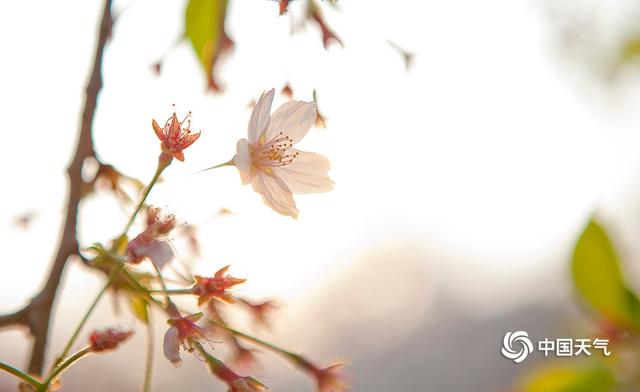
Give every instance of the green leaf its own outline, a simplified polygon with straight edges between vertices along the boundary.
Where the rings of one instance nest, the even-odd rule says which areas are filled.
[[[621,61],[626,61],[636,59],[640,56],[640,37],[633,37],[626,41],[623,46],[621,57]]]
[[[129,295],[129,304],[133,314],[141,321],[145,324],[149,323],[148,322],[148,301],[141,296],[137,295]]]
[[[625,284],[619,265],[619,259],[614,247],[605,229],[595,220],[591,220],[576,243],[572,263],[572,276],[577,290],[587,303],[607,317],[615,321],[636,326],[640,325],[640,303],[637,297]]]
[[[213,78],[213,67],[221,51],[231,44],[224,31],[224,23],[228,0],[189,0],[186,10],[185,17],[185,36],[190,42],[208,79],[209,86],[214,89],[218,88]]]
[[[582,366],[554,366],[542,370],[534,374],[524,383],[524,387],[520,389],[524,392],[602,392],[613,391],[616,386],[615,380],[612,374],[606,369],[602,367]]]

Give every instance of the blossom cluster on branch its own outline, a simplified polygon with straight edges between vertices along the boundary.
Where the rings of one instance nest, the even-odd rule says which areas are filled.
[[[257,302],[236,295],[234,290],[246,280],[229,274],[229,266],[224,266],[210,276],[184,276],[180,287],[168,286],[163,272],[175,257],[170,235],[177,225],[176,216],[146,203],[147,198],[163,172],[176,160],[185,161],[184,151],[199,138],[201,132],[191,133],[191,112],[181,122],[174,111],[162,127],[153,119],[152,128],[160,141],[160,152],[154,176],[144,190],[122,233],[115,237],[111,244],[95,244],[87,250],[93,253],[93,257],[87,257],[87,265],[103,272],[107,277],[107,282],[83,317],[46,377],[36,378],[11,367],[13,373],[24,380],[21,389],[44,392],[60,386],[62,374],[80,359],[92,354],[115,350],[135,332],[111,328],[96,330],[90,334],[87,345],[76,353],[71,353],[76,340],[105,291],[127,299],[138,319],[149,326],[153,310],[159,311],[166,317],[167,327],[162,340],[164,357],[177,368],[182,362],[182,354],[193,354],[205,363],[211,373],[233,392],[265,391],[267,387],[254,376],[244,374],[256,361],[253,346],[272,351],[312,377],[319,392],[341,392],[349,389],[341,362],[324,367],[318,366],[304,357],[233,328],[226,320],[221,305],[231,305],[248,312],[258,325],[267,326],[270,315],[278,306],[272,301]],[[271,114],[274,89],[262,93],[250,116],[247,138],[239,139],[235,156],[227,162],[209,169],[234,165],[238,169],[243,184],[251,184],[267,206],[282,215],[298,218],[298,210],[292,195],[332,190],[333,182],[328,178],[329,161],[323,156],[293,148],[317,121],[315,103],[290,100]],[[227,342],[236,355],[230,365],[209,353],[211,347]],[[193,296],[195,306],[202,308],[195,311],[179,307],[172,298],[178,296]],[[149,355],[145,377],[145,391],[150,389],[153,365]],[[144,214],[144,228],[129,240],[129,231]],[[154,338],[149,327],[149,351],[153,352]],[[145,265],[152,266],[154,273],[143,272]]]

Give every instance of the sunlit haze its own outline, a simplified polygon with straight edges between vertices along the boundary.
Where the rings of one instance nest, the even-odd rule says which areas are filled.
[[[225,93],[217,95],[205,92],[205,77],[187,42],[169,45],[180,37],[184,0],[136,0],[115,2],[116,24],[104,61],[104,84],[95,121],[95,143],[100,159],[145,182],[153,175],[159,146],[150,124],[153,118],[163,124],[175,107],[179,118],[192,111],[192,130],[203,132],[199,142],[185,152],[186,162],[172,164],[148,200],[175,213],[180,222],[199,224],[204,256],[197,263],[184,256],[197,273],[209,274],[230,263],[234,275],[248,278],[241,292],[254,297],[276,297],[290,306],[285,311],[288,327],[309,328],[303,336],[313,336],[308,307],[326,297],[356,301],[349,288],[370,267],[384,268],[392,285],[395,262],[401,277],[414,276],[419,291],[391,290],[394,302],[371,311],[389,315],[406,308],[405,326],[429,318],[428,305],[433,283],[490,307],[497,296],[511,291],[520,278],[548,268],[560,270],[580,229],[594,211],[622,214],[618,208],[637,194],[640,172],[640,117],[634,114],[633,95],[611,99],[575,74],[555,49],[541,4],[533,1],[339,1],[339,10],[324,10],[345,45],[323,49],[315,25],[291,34],[295,3],[289,16],[277,17],[277,3],[265,0],[231,1],[227,24],[236,49],[215,68]],[[63,216],[67,185],[64,171],[73,151],[102,1],[89,0],[53,2],[3,2],[0,6],[0,87],[0,106],[4,119],[0,177],[4,189],[0,217],[4,274],[0,288],[0,311],[14,310],[35,294],[46,276]],[[313,128],[298,147],[320,153],[330,158],[334,192],[296,197],[300,214],[298,221],[274,214],[248,186],[242,186],[236,167],[225,167],[197,174],[201,169],[228,161],[235,153],[236,140],[246,136],[251,104],[266,89],[279,89],[290,82],[296,99],[310,101],[316,88],[319,108],[328,121],[325,129]],[[83,201],[79,226],[81,246],[108,240],[121,229],[129,213],[105,191]],[[67,291],[56,302],[69,313],[84,308],[101,284],[98,277],[75,261],[68,265],[63,287]],[[401,56],[388,45],[389,40],[416,54],[414,66],[406,72]],[[2,333],[0,345],[10,344],[24,359],[26,339]],[[35,223],[26,231],[12,224],[18,215],[34,210]],[[64,334],[78,315],[69,320],[56,318],[52,334]],[[395,257],[425,266],[418,275]],[[164,56],[161,76],[155,76],[151,65]],[[222,207],[232,210],[234,215],[216,216]],[[330,338],[317,329],[319,344]],[[273,107],[287,101],[278,93]],[[123,325],[134,323],[127,314]],[[394,337],[376,335],[374,340]]]

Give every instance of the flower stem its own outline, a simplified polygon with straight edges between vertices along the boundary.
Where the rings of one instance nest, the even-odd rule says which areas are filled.
[[[190,342],[196,347],[196,350],[204,357],[207,362],[212,359],[214,360],[214,364],[222,363],[221,362],[221,361],[212,356],[206,351],[199,341],[198,341],[194,339]]]
[[[31,376],[18,369],[11,366],[0,361],[0,368],[8,373],[13,375],[21,379],[37,388],[39,388],[42,384],[37,380]]]
[[[212,320],[208,320],[212,323],[222,328],[233,335],[242,339],[246,340],[275,352],[296,363],[299,363],[302,358],[302,356],[281,348],[258,338],[247,334],[237,330],[228,326],[224,323],[218,321]]]
[[[235,379],[239,377],[220,360],[207,352],[198,340],[193,339],[191,342],[196,349],[204,359],[209,366],[211,372],[223,381],[229,384]]]
[[[169,166],[170,162],[166,162],[162,160],[158,160],[158,165],[154,174],[151,180],[145,189],[141,199],[126,225],[123,231],[123,236],[126,236],[127,233],[141,209],[142,209],[144,205],[146,200],[152,189],[160,177],[161,173]]]
[[[187,288],[185,289],[169,289],[155,290],[151,289],[146,291],[151,294],[156,294],[179,295],[192,295],[193,293],[192,289]]]
[[[194,173],[194,174],[198,174],[203,172],[206,171],[210,170],[227,166],[231,166],[235,163],[233,163],[233,159],[232,159],[228,161],[211,167],[203,169]]]
[[[120,263],[117,267],[112,270],[110,274],[107,282],[100,291],[94,300],[76,328],[73,333],[59,357],[52,372],[55,373],[56,370],[62,359],[66,357],[79,334],[81,330],[84,326],[88,320],[90,316],[95,309],[100,300],[108,288],[115,279],[121,270],[123,270],[124,264]]]
[[[154,336],[152,322],[152,317],[151,312],[148,312],[147,321],[147,350],[145,372],[144,384],[143,388],[143,392],[147,392],[151,391],[152,373],[153,369],[154,345]]]
[[[53,371],[42,384],[39,388],[39,391],[46,392],[50,385],[56,378],[59,375],[76,362],[80,359],[91,352],[89,347],[85,347],[68,358],[55,367]]]
[[[165,295],[165,301],[167,305],[171,304],[171,300],[166,283],[158,266],[152,261],[151,263],[153,266],[157,274],[158,279],[161,283],[162,289]]]

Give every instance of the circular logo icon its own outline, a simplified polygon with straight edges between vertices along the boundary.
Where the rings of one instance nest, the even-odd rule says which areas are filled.
[[[528,337],[528,333],[525,331],[517,331],[515,332],[507,332],[503,339],[503,346],[501,351],[503,356],[514,361],[515,363],[519,363],[525,360],[529,354],[533,352],[533,345],[531,341]]]

